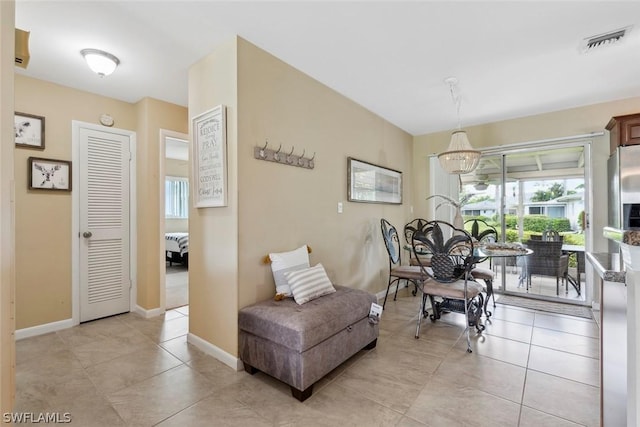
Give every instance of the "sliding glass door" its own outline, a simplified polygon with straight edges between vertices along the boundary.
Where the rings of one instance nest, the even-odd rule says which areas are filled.
[[[459,199],[462,203],[462,215],[466,221],[476,218],[482,219],[489,227],[495,227],[501,242],[533,246],[532,240],[561,240],[562,244],[547,244],[544,251],[540,249],[531,256],[536,258],[528,269],[527,262],[529,257],[488,259],[483,266],[492,269],[497,276],[493,288],[502,293],[549,300],[561,300],[583,305],[590,294],[585,283],[584,266],[584,252],[589,243],[588,235],[585,231],[585,219],[589,204],[588,178],[589,141],[577,141],[552,145],[544,144],[526,145],[522,144],[506,149],[484,151],[479,166],[473,173],[461,176]],[[548,258],[542,253],[552,246],[554,251]],[[539,268],[540,261],[549,268]]]

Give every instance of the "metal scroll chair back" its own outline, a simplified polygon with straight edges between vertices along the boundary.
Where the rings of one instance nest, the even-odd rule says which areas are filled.
[[[457,229],[450,224],[443,221],[430,221],[414,234],[412,242],[414,252],[420,253],[426,251],[431,254],[430,263],[431,270],[425,270],[433,279],[441,283],[452,283],[465,278],[465,274],[469,273],[473,260],[473,243],[470,235],[463,230]]]
[[[404,230],[404,235],[406,244],[411,247],[413,244],[413,236],[416,231],[422,229],[428,221],[425,219],[420,218],[416,218],[410,222],[405,225]],[[413,249],[410,253],[409,264],[415,266],[419,266],[420,262],[415,258]],[[428,264],[430,255],[419,255],[423,264]],[[421,253],[427,253],[427,250],[425,248],[421,248]]]
[[[498,233],[494,226],[481,219],[475,218],[465,221],[465,226],[471,225],[470,233],[476,244],[481,245],[495,243],[498,241]],[[493,306],[496,307],[495,298],[493,291],[493,283],[495,275],[493,271],[491,258],[489,258],[489,269],[476,266],[484,262],[488,259],[486,258],[475,258],[475,263],[471,272],[472,276],[477,280],[484,280],[487,292],[486,293],[487,297],[485,303],[484,309],[486,317],[490,317],[492,313],[486,309],[490,297],[493,297]]]
[[[483,220],[479,219],[471,219],[464,222],[466,227],[469,224],[471,224],[470,234],[477,244],[481,245],[483,244],[496,243],[498,239],[497,229]]]
[[[397,294],[400,283],[403,280],[413,283],[415,286],[414,296],[417,292],[418,283],[425,278],[420,268],[416,266],[402,266],[400,242],[396,228],[386,219],[382,218],[380,222],[381,224],[381,231],[389,259],[389,277],[388,284],[383,305],[383,309],[386,304],[389,290],[392,285],[396,284],[394,300],[397,298]]]
[[[399,240],[397,231],[395,227],[385,219],[381,219],[381,230],[386,249],[389,257],[390,264],[395,265],[401,264],[401,256]]]
[[[432,221],[426,223],[414,233],[412,241],[414,252],[419,255],[426,247],[431,255],[430,265],[419,265],[423,272],[429,279],[418,285],[423,295],[416,331],[416,338],[418,338],[422,318],[427,317],[426,304],[427,297],[431,300],[432,313],[430,317],[432,321],[439,319],[442,311],[450,311],[465,314],[469,326],[475,326],[479,333],[485,328],[480,322],[484,298],[482,294],[483,287],[472,279],[470,274],[474,258],[474,245],[471,237],[466,231],[459,229],[444,221]],[[469,333],[469,327],[466,327],[468,351],[471,352]]]

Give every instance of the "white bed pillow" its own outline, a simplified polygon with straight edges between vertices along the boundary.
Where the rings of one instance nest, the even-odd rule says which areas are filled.
[[[276,287],[276,294],[282,294],[288,297],[292,296],[291,290],[284,273],[309,268],[310,266],[307,246],[304,245],[299,248],[288,252],[274,253],[270,253],[269,257],[271,261],[271,267]]]
[[[336,292],[323,267],[319,262],[316,266],[310,268],[294,271],[290,271],[283,274],[288,280],[295,302],[301,305],[314,299],[331,293]]]

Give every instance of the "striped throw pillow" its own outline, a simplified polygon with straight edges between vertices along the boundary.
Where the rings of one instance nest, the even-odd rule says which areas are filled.
[[[284,274],[288,281],[295,301],[300,305],[322,296],[336,291],[328,277],[321,263],[313,267],[296,271],[285,272]]]
[[[288,281],[285,276],[286,271],[287,272],[309,268],[310,266],[307,246],[305,244],[299,248],[288,252],[274,253],[270,253],[269,257],[271,261],[271,267],[276,287],[276,294],[282,294],[288,297],[292,296],[290,287]]]

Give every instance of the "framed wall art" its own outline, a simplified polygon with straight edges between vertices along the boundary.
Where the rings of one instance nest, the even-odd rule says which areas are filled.
[[[349,157],[348,160],[348,201],[370,203],[379,203],[402,204],[402,172],[376,165]]]
[[[15,112],[14,117],[14,127],[15,143],[16,147],[36,149],[44,150],[45,146],[45,118],[41,116],[38,116],[25,113]]]
[[[225,105],[219,105],[214,108],[192,118],[193,152],[193,201],[196,208],[227,206],[227,175],[226,128]]]
[[[28,171],[29,189],[36,190],[44,190],[71,191],[71,161],[28,157]]]

